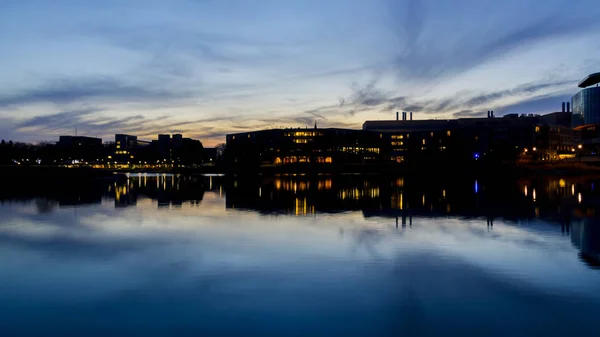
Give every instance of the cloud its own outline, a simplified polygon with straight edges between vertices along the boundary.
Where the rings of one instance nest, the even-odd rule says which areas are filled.
[[[563,8],[573,6],[568,2],[545,6],[519,7],[513,3],[505,2],[483,6],[466,4],[448,14],[440,12],[446,8],[437,2],[416,0],[401,1],[389,0],[390,28],[400,42],[395,51],[393,66],[399,78],[403,80],[425,80],[429,81],[458,74],[490,61],[504,56],[521,48],[530,48],[536,43],[550,38],[556,39],[594,30],[600,26],[597,7],[590,3],[584,8],[591,8],[589,12],[564,12]],[[444,26],[445,20],[439,20],[438,16],[452,17],[452,26]],[[534,15],[520,19],[520,16],[528,13],[534,10]],[[470,26],[465,29],[467,20]]]
[[[74,79],[55,80],[51,81],[41,86],[34,88],[12,95],[0,97],[0,107],[8,107],[42,103],[67,104],[82,102],[88,100],[94,99],[95,101],[114,102],[131,102],[156,101],[185,98],[189,96],[181,92],[174,92],[162,89],[157,89],[147,85],[139,85],[127,84],[123,81],[112,78],[104,77],[96,78]]]
[[[451,114],[455,118],[470,118],[485,117],[487,114],[487,110],[486,112],[482,111],[462,110]]]
[[[547,83],[531,83],[520,85],[512,89],[482,94],[470,98],[463,103],[465,106],[470,108],[484,105],[508,97],[525,97],[528,101],[532,98],[526,96],[533,96],[534,99],[539,93],[548,89],[555,90],[560,90],[572,86],[578,81],[574,80],[570,80],[568,81],[562,81]]]
[[[502,101],[507,99],[521,102],[534,101],[572,87],[576,80],[559,81],[540,83],[527,83],[518,85],[511,89],[482,93],[476,93],[464,91],[450,98],[437,98],[421,99],[417,97],[395,96],[391,93],[378,89],[376,81],[370,81],[363,87],[353,84],[351,95],[347,98],[339,98],[339,108],[351,108],[350,114],[359,111],[367,111],[377,107],[383,112],[398,111],[417,112],[427,114],[451,114],[456,117],[467,117],[484,116],[483,109],[492,108],[498,106],[502,107]],[[331,109],[331,107],[325,107],[321,109]],[[563,95],[555,95],[562,97]]]
[[[95,109],[86,109],[82,110],[66,111],[47,115],[37,116],[16,124],[17,128],[54,129],[58,128],[61,129],[67,126],[71,126],[74,122],[77,123],[84,117],[98,111]]]

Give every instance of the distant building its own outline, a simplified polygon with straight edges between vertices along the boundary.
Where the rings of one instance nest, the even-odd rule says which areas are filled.
[[[115,134],[115,152],[113,158],[116,161],[122,163],[127,163],[135,159],[134,155],[137,149],[138,145],[138,141],[137,136],[128,135],[124,134]]]
[[[508,115],[503,118],[493,118],[493,112],[488,112],[488,118],[467,118],[443,120],[413,120],[367,121],[363,124],[363,130],[380,132],[389,144],[390,152],[390,159],[397,162],[434,161],[469,161],[486,159],[491,160],[512,160],[535,147],[537,119],[533,116]]]
[[[85,162],[96,162],[102,160],[104,149],[102,143],[102,139],[98,138],[82,136],[60,136],[57,145],[57,149],[60,155],[62,162],[74,163]]]
[[[589,75],[579,83],[578,87],[584,88],[572,97],[572,102],[574,117],[573,126],[576,127],[581,125],[600,124],[600,87],[597,86],[600,82],[600,73],[595,73]],[[596,85],[595,88],[591,86]]]
[[[144,160],[149,162],[179,165],[190,165],[201,164],[205,156],[204,148],[200,141],[189,138],[185,138],[180,134],[168,135],[170,134],[160,134],[157,140],[153,140],[144,150]]]
[[[575,156],[574,150],[578,141],[578,133],[570,127],[570,112],[564,111],[542,116],[510,114],[500,118],[495,118],[492,112],[488,112],[488,118],[467,118],[444,120],[412,120],[366,121],[363,125],[363,130],[380,132],[389,144],[391,160],[399,162],[408,161],[417,161],[495,160],[502,161],[521,159],[554,160]]]
[[[327,129],[275,129],[226,135],[226,151],[228,164],[249,168],[267,165],[314,164],[353,164],[375,162],[383,160],[380,146],[382,142],[379,133],[367,132],[360,130],[338,129],[333,128]]]
[[[156,145],[157,155],[157,160],[166,161],[170,161],[171,159],[171,136],[168,134],[160,134],[159,133],[158,138]]]

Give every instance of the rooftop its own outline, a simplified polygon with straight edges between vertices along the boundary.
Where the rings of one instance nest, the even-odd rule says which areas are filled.
[[[600,72],[596,73],[594,73],[589,75],[580,82],[579,82],[578,86],[581,88],[585,88],[593,85],[596,84],[600,83]]]

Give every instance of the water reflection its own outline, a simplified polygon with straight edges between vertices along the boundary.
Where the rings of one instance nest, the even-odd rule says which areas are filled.
[[[594,188],[595,180],[558,178],[554,179],[523,179],[515,181],[500,179],[422,179],[411,177],[362,176],[357,175],[308,177],[302,176],[285,176],[239,180],[222,176],[185,176],[165,174],[134,174],[117,181],[95,181],[85,183],[53,185],[12,191],[4,190],[0,196],[0,203],[23,202],[35,201],[35,207],[39,214],[51,213],[56,209],[89,205],[100,205],[105,199],[114,202],[114,208],[136,207],[139,200],[151,199],[158,209],[177,209],[183,206],[198,207],[207,191],[225,199],[225,208],[231,211],[244,210],[266,215],[306,216],[319,214],[332,214],[344,212],[361,212],[364,218],[393,218],[395,228],[411,227],[414,217],[485,219],[488,230],[492,229],[495,220],[500,219],[518,224],[525,225],[537,219],[559,224],[561,233],[571,236],[573,244],[581,250],[581,259],[591,266],[599,265],[600,238],[597,209],[600,203],[600,194]]]
[[[98,337],[130,325],[147,336],[173,334],[172,327],[178,327],[183,335],[274,335],[355,336],[439,335],[449,331],[471,335],[558,335],[592,333],[597,327],[584,324],[592,321],[600,302],[600,223],[596,210],[600,199],[593,180],[569,178],[555,179],[458,179],[370,176],[285,176],[244,180],[217,176],[139,175],[118,180],[69,183],[60,182],[0,192],[0,316],[7,318],[0,325],[1,335],[38,335],[37,326],[71,335],[76,326],[96,326]],[[547,321],[556,314],[564,319]],[[23,326],[32,332],[22,333]]]

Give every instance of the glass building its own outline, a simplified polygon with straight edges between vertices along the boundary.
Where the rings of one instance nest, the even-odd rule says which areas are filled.
[[[584,124],[600,124],[600,87],[598,87],[598,83],[600,83],[600,73],[596,73],[587,76],[586,78],[579,83],[579,87],[583,89],[572,97],[573,119],[573,126],[575,127]],[[595,88],[591,86],[596,85]]]
[[[573,114],[583,120],[583,124],[600,124],[600,87],[592,87],[580,91],[572,97]]]

